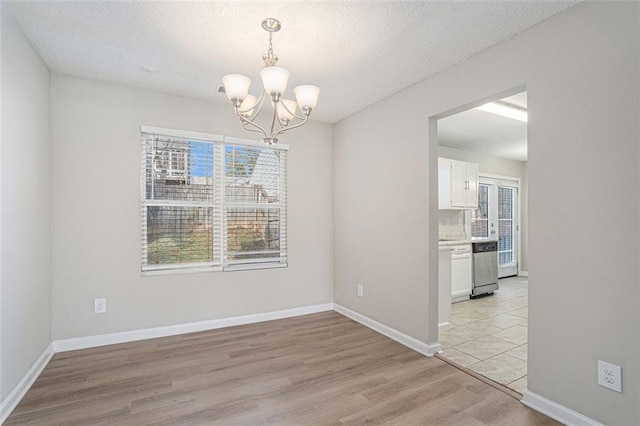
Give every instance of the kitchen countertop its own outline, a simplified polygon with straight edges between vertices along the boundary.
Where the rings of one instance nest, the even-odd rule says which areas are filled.
[[[459,245],[466,245],[471,244],[472,240],[440,240],[439,242],[439,246],[444,247]]]
[[[477,242],[496,242],[499,240],[493,239],[474,239],[472,240],[468,239],[466,240],[440,240],[439,242],[439,246],[442,247],[446,247],[460,245],[466,245],[471,244]]]

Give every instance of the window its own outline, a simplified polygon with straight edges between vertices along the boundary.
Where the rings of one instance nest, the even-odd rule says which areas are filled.
[[[141,185],[142,211],[142,271],[190,269],[230,270],[262,268],[287,265],[286,224],[286,146],[267,148],[255,142],[220,136],[142,126],[142,162]]]

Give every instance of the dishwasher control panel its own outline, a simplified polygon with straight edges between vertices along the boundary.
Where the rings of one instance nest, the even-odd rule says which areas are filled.
[[[485,242],[474,242],[472,245],[473,249],[473,253],[479,253],[497,251],[498,249],[497,245],[498,245],[496,241],[487,241]]]

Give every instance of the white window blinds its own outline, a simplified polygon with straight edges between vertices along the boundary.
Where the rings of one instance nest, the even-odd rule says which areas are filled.
[[[143,126],[141,188],[142,210],[142,271],[200,268],[219,270],[256,268],[287,265],[286,225],[286,149],[264,148],[249,141],[244,145],[234,138],[233,143],[226,143],[225,138],[212,135],[208,140],[201,135],[178,131],[148,131]]]

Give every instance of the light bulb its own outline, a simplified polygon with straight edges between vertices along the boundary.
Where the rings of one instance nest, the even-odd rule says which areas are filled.
[[[284,68],[278,67],[265,67],[259,72],[262,79],[264,90],[265,88],[266,93],[272,97],[272,99],[277,99],[285,92],[290,72]]]
[[[251,81],[247,76],[240,74],[228,74],[223,76],[222,80],[225,90],[228,99],[232,101],[237,100],[241,102],[247,97]]]
[[[318,87],[311,85],[300,85],[302,86],[297,86],[294,90],[299,108],[308,115],[307,111],[314,109],[317,103],[320,90]]]
[[[278,118],[281,124],[285,126],[289,124],[289,123],[293,118],[297,105],[295,101],[288,99],[281,99],[276,105],[277,112]]]
[[[257,99],[255,96],[248,94],[242,103],[239,108],[239,112],[243,117],[247,118],[251,116],[257,103]]]

